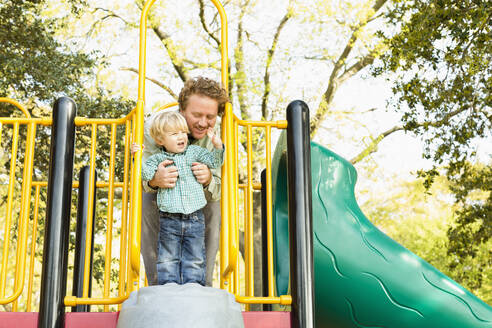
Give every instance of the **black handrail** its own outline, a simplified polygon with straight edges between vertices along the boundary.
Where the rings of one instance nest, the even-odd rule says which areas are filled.
[[[53,120],[50,151],[50,157],[47,204],[45,227],[40,301],[38,323],[38,328],[64,328],[64,299],[66,292],[67,273],[71,199],[74,151],[76,105],[74,101],[67,97],[62,97],[56,100],[53,109]]]
[[[90,168],[89,166],[85,166],[80,169],[77,214],[76,238],[75,247],[74,272],[72,294],[77,297],[83,297],[84,266],[85,262],[86,236],[89,202]],[[89,279],[89,297],[91,296],[92,282],[93,255],[94,251],[95,216],[97,170],[95,173],[93,197],[94,210],[92,212],[92,227],[90,260]],[[72,312],[90,312],[90,305],[79,304],[79,305],[72,307]]]
[[[289,203],[288,207],[289,223],[290,269],[292,304],[292,327],[307,328],[314,328],[314,277],[312,232],[312,201],[310,147],[309,120],[309,110],[307,104],[302,101],[297,100],[290,103],[287,108],[287,154],[288,158],[287,162]]]

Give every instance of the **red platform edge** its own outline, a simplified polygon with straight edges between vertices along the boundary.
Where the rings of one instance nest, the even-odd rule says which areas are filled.
[[[119,312],[90,312],[86,313],[78,312],[68,312],[65,316],[65,328],[116,328]],[[280,312],[276,311],[268,312],[255,312],[243,312],[243,316],[245,328],[291,328],[291,317],[290,312]],[[38,316],[38,312],[0,312],[0,328],[37,328]]]

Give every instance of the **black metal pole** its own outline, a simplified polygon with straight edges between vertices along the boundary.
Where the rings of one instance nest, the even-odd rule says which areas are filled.
[[[84,270],[86,242],[86,236],[89,201],[90,171],[90,166],[85,166],[80,169],[77,214],[76,238],[75,249],[74,270],[73,283],[73,290],[72,294],[77,297],[83,297]],[[94,243],[95,219],[96,190],[97,172],[96,170],[95,177],[92,203],[94,204],[94,209],[92,213],[92,229],[91,242],[89,278],[89,298],[91,295],[91,289],[93,261]],[[72,312],[90,312],[90,305],[80,305],[72,307]]]
[[[290,103],[287,108],[287,114],[288,126],[287,130],[288,180],[289,206],[288,210],[289,220],[290,270],[292,305],[292,327],[307,328],[314,328],[314,281],[312,231],[312,201],[310,149],[309,118],[309,110],[307,104],[302,101],[297,100]]]
[[[44,242],[42,276],[38,323],[38,328],[62,328],[64,324],[64,299],[66,292],[69,232],[74,150],[76,105],[74,101],[67,97],[61,97],[54,103],[50,155],[50,162],[48,182],[48,190]]]
[[[266,170],[264,169],[261,173],[261,227],[262,249],[262,288],[263,296],[268,296],[269,289],[268,288],[268,260],[267,237],[267,208],[266,185]],[[272,311],[272,304],[263,304],[263,311]]]

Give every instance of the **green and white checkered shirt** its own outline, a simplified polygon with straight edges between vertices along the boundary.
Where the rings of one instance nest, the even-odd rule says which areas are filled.
[[[211,168],[217,168],[221,166],[223,162],[224,149],[214,149],[210,151],[202,147],[194,145],[189,145],[183,153],[175,154],[169,153],[163,150],[149,157],[142,165],[142,180],[152,180],[159,164],[164,160],[168,159],[173,161],[178,170],[178,177],[175,188],[159,188],[157,196],[157,205],[160,211],[175,213],[190,214],[204,207],[207,203],[205,198],[203,186],[198,182],[192,172],[191,167],[193,162],[199,162],[204,164]]]

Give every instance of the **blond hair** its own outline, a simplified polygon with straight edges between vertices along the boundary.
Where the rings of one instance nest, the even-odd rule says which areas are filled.
[[[154,118],[151,124],[149,133],[154,140],[165,135],[166,132],[171,132],[184,131],[189,134],[189,129],[187,123],[185,119],[179,112],[173,111],[162,111],[157,114]]]

